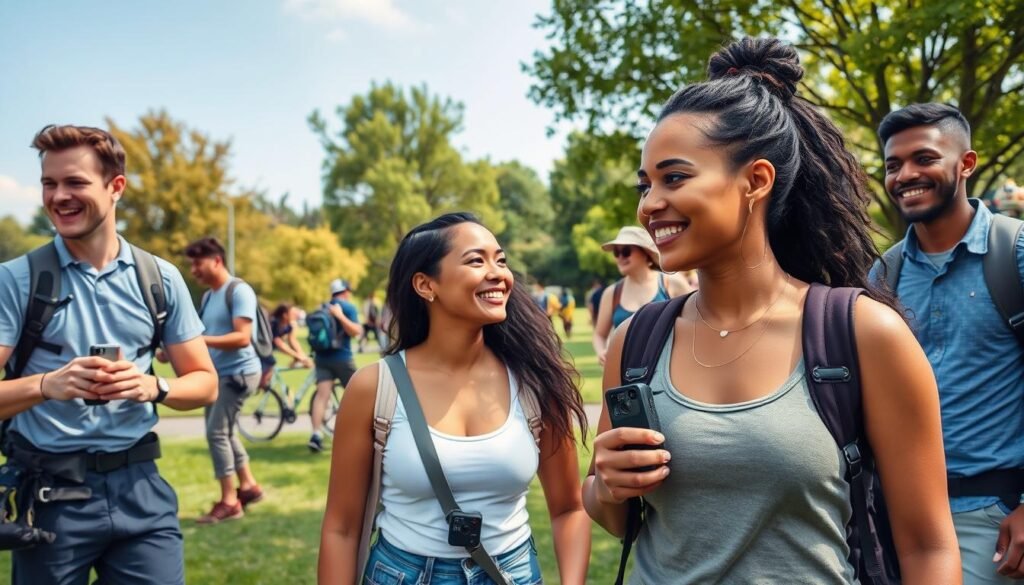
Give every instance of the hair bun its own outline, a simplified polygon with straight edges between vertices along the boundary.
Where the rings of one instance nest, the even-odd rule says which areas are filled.
[[[795,95],[798,83],[804,75],[804,70],[800,64],[798,54],[792,46],[774,38],[761,39],[747,37],[732,43],[716,53],[709,59],[708,72],[709,80],[720,79],[727,76],[743,74],[768,82],[767,86],[783,99],[789,99]]]

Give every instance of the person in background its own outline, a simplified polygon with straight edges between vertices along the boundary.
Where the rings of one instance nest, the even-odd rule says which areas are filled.
[[[289,367],[313,367],[313,360],[308,356],[298,340],[295,328],[299,315],[298,308],[288,303],[280,303],[274,310],[270,317],[270,322],[274,348],[292,358]],[[276,363],[275,357],[271,355],[261,361],[263,371],[260,383],[260,388],[265,388],[270,383]]]
[[[364,311],[363,332],[359,341],[359,353],[365,352],[365,345],[371,333],[379,350],[383,349],[383,345],[380,335],[380,306],[376,300],[374,291],[371,291],[364,304]]]
[[[199,313],[205,327],[205,340],[219,377],[219,394],[216,402],[205,409],[206,435],[216,478],[220,487],[220,498],[208,513],[196,519],[199,524],[212,524],[244,517],[244,508],[263,499],[264,495],[249,466],[249,456],[236,431],[238,416],[245,398],[257,389],[262,373],[261,363],[253,346],[258,299],[252,287],[240,280],[232,287],[233,278],[225,264],[225,250],[216,238],[206,237],[192,242],[184,250],[191,263],[191,273],[196,280],[210,289],[204,294]],[[236,474],[239,482],[237,489],[234,484]],[[227,295],[230,291],[232,297],[229,302]]]
[[[576,309],[576,303],[574,295],[569,287],[561,287],[561,293],[558,298],[560,307],[558,313],[562,323],[566,339],[571,338],[575,307]]]
[[[600,364],[604,365],[608,342],[611,332],[641,307],[650,302],[661,301],[684,294],[692,290],[686,281],[677,275],[667,275],[660,272],[658,251],[650,235],[641,227],[627,226],[620,229],[616,238],[603,244],[602,248],[614,255],[618,269],[623,278],[606,288],[602,294],[593,333],[592,342]]]
[[[340,325],[340,339],[335,349],[314,352],[317,384],[311,407],[312,433],[307,445],[312,453],[320,453],[323,449],[322,431],[324,418],[335,381],[346,387],[356,370],[351,343],[351,339],[359,337],[362,333],[358,310],[351,300],[351,292],[349,284],[341,279],[335,279],[330,284],[331,299],[326,305],[329,312]]]

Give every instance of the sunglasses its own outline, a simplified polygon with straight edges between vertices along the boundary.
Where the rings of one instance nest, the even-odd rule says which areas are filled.
[[[634,247],[629,245],[620,247],[616,246],[612,248],[612,252],[614,257],[626,258],[632,255]]]

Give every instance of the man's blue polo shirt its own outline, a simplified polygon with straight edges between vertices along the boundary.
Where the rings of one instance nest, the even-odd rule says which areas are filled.
[[[131,359],[142,372],[148,371],[152,362],[152,351],[138,352],[152,342],[153,322],[140,290],[131,251],[125,240],[119,237],[120,248],[116,259],[100,270],[71,256],[61,238],[54,239],[61,267],[61,298],[73,295],[73,300],[58,310],[43,333],[43,340],[61,347],[59,355],[42,348],[34,350],[24,370],[25,375],[57,370],[75,357],[87,356],[90,345],[107,343],[119,345],[126,359]],[[153,404],[120,400],[94,406],[86,405],[81,398],[68,401],[47,401],[15,416],[11,427],[39,448],[53,452],[92,451],[116,451],[128,448],[149,432],[157,420]],[[21,256],[0,265],[0,345],[15,347],[23,327],[30,285],[30,273],[27,257]],[[167,300],[167,319],[162,338],[167,345],[181,343],[202,335],[203,326],[193,306],[183,278],[176,267],[163,259],[157,258]]]
[[[219,336],[235,332],[233,318],[245,318],[252,324],[251,338],[255,339],[257,328],[256,318],[258,307],[258,298],[251,286],[243,281],[239,281],[232,291],[232,305],[233,313],[229,312],[226,295],[231,283],[230,279],[219,288],[210,290],[202,307],[201,319],[205,326],[205,334],[209,336]],[[262,372],[262,364],[251,342],[250,344],[238,349],[222,349],[210,348],[210,355],[219,376],[225,377],[238,374],[256,374]]]
[[[907,232],[897,293],[906,310],[912,328],[932,366],[938,383],[947,469],[950,476],[970,476],[990,470],[1024,467],[1024,351],[999,314],[985,284],[982,262],[987,251],[992,214],[978,199],[970,199],[976,212],[971,225],[946,262],[936,267],[921,250],[913,227]],[[997,497],[962,497],[950,499],[953,513],[976,510],[998,502]],[[1016,256],[1020,273],[1024,274],[1024,236],[1016,242]]]

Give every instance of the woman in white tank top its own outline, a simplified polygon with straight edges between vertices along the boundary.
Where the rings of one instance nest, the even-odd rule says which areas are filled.
[[[853,317],[867,441],[879,471],[904,585],[960,584],[960,560],[947,497],[938,395],[928,360],[902,317],[892,292],[872,285],[867,274],[879,255],[873,243],[867,211],[871,196],[855,157],[844,148],[842,132],[796,92],[803,72],[795,49],[775,39],[746,39],[725,47],[710,59],[708,80],[681,88],[665,105],[644,145],[637,184],[639,221],[655,239],[665,271],[698,270],[699,290],[683,304],[651,383],[663,431],[611,427],[607,411],[602,413],[594,446],[594,467],[584,483],[584,501],[589,514],[614,536],[624,534],[629,497],[646,496],[649,514],[637,540],[632,584],[685,583],[859,585],[890,583],[850,554],[846,525],[852,513],[844,458],[815,409],[805,383],[801,328],[809,283],[862,288]],[[620,385],[620,363],[628,320],[612,337],[603,381],[606,389]],[[637,444],[665,447],[649,450],[623,450]]]
[[[386,302],[393,316],[388,353],[403,356],[445,474],[461,509],[482,513],[481,542],[509,584],[520,585],[542,583],[526,509],[526,495],[530,481],[538,474],[547,502],[562,583],[583,584],[590,553],[590,522],[582,506],[576,451],[574,421],[586,432],[586,419],[577,385],[578,373],[563,357],[561,345],[548,319],[535,307],[528,292],[516,281],[494,236],[469,213],[448,214],[411,230],[402,241],[391,266]],[[320,583],[381,585],[392,583],[484,585],[493,582],[465,549],[448,544],[448,525],[422,465],[401,399],[396,408],[383,459],[381,510],[377,517],[378,536],[365,567],[356,566],[374,450],[373,433],[374,402],[383,361],[360,369],[351,380],[342,401],[333,448],[331,478],[322,533],[318,575]],[[543,426],[538,447],[527,423],[520,399],[528,392],[540,407]]]

